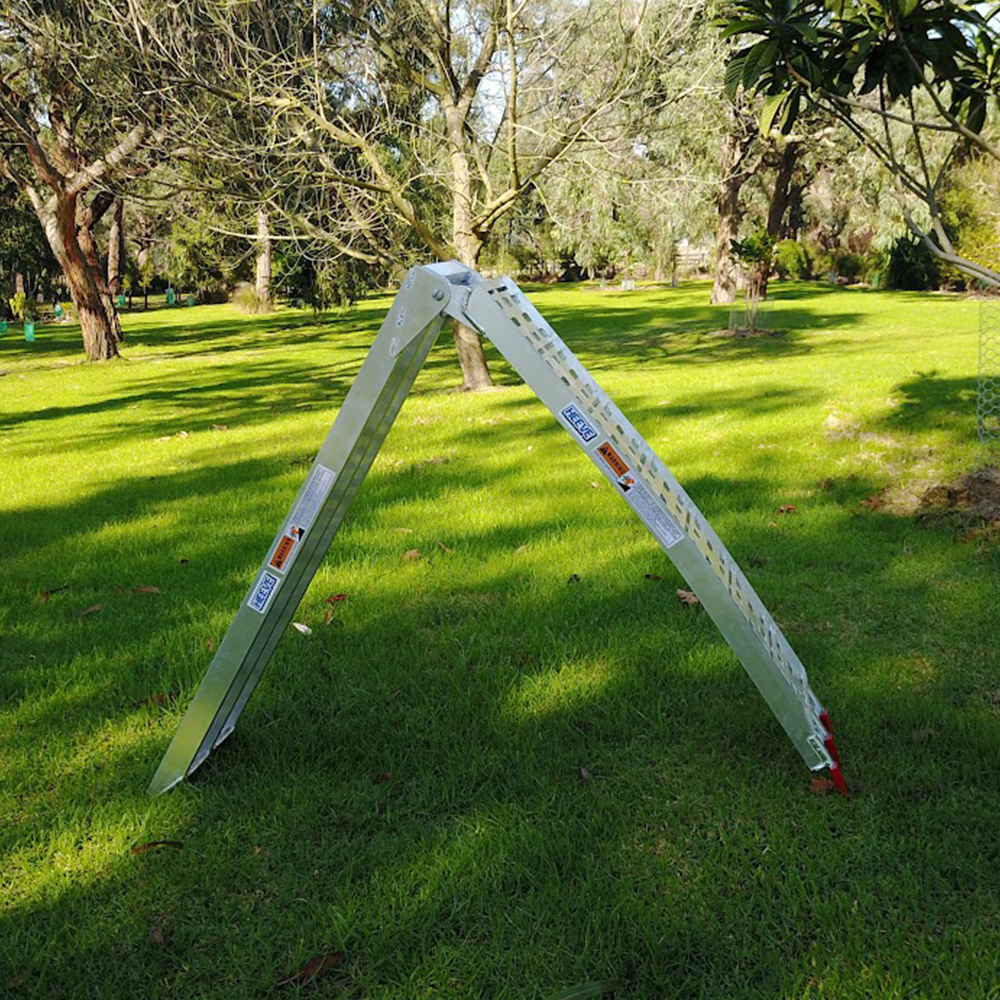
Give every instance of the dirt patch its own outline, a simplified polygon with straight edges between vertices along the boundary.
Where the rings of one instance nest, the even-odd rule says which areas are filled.
[[[864,504],[901,516],[913,517],[923,521],[946,521],[961,529],[972,529],[971,535],[987,534],[992,537],[1000,527],[1000,469],[990,467],[968,473],[951,483],[942,483],[938,479],[927,477],[911,480],[905,484],[889,486],[872,500],[878,502]]]
[[[924,516],[957,513],[969,521],[979,520],[988,525],[1000,525],[1000,468],[989,467],[964,475],[951,484],[936,484],[922,494],[918,513]]]
[[[879,434],[871,432],[863,432],[857,422],[848,417],[844,417],[836,413],[830,413],[824,421],[824,437],[829,441],[856,441],[879,444],[891,447],[897,446],[898,442],[889,435]]]

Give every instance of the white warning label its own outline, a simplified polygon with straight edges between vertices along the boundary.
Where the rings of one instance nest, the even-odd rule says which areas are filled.
[[[308,531],[314,522],[334,483],[335,475],[331,470],[321,465],[316,465],[311,472],[303,491],[274,543],[267,565],[271,569],[283,574],[289,570]]]
[[[595,455],[626,500],[646,525],[660,544],[669,549],[683,539],[684,534],[650,490],[640,482],[630,469],[627,463],[608,441],[604,441],[595,451]]]
[[[289,518],[289,524],[300,527],[303,533],[310,528],[318,512],[329,493],[335,479],[335,473],[324,466],[316,464],[311,472],[302,494],[296,503]]]

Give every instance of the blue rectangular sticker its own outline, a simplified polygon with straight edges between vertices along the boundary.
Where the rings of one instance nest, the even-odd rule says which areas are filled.
[[[598,433],[578,409],[578,408],[571,404],[560,411],[561,416],[568,422],[570,426],[585,443],[589,443],[598,437]]]
[[[259,613],[264,614],[279,584],[279,578],[270,572],[265,571],[252,592],[247,602],[248,606]]]

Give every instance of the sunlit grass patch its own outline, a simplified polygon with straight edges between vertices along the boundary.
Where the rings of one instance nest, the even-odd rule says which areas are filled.
[[[311,634],[289,631],[235,733],[191,782],[154,801],[143,791],[363,359],[390,299],[324,318],[288,309],[252,319],[221,305],[129,314],[124,361],[83,367],[73,327],[40,328],[35,347],[0,338],[0,910],[0,981],[14,997],[270,997],[283,977],[316,955],[343,949],[346,962],[314,994],[398,1000],[417,997],[544,998],[566,984],[618,978],[622,997],[988,997],[996,982],[996,780],[1000,751],[998,542],[870,501],[973,467],[976,304],[959,299],[775,283],[771,322],[783,335],[758,341],[710,338],[726,316],[697,284],[624,293],[577,286],[530,289],[533,299],[699,503],[787,634],[832,714],[854,799],[813,796],[801,762],[703,610],[674,597],[683,582],[626,506],[491,348],[498,391],[463,396],[449,337],[442,336],[298,611]],[[131,854],[132,848],[161,839],[184,845]]]

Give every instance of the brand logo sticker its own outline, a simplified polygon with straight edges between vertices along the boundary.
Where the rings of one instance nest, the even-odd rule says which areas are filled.
[[[560,412],[572,428],[585,443],[589,443],[597,437],[598,433],[578,409],[573,405],[568,405]]]
[[[279,578],[271,573],[265,571],[247,602],[249,607],[262,614],[265,612],[279,584]]]

